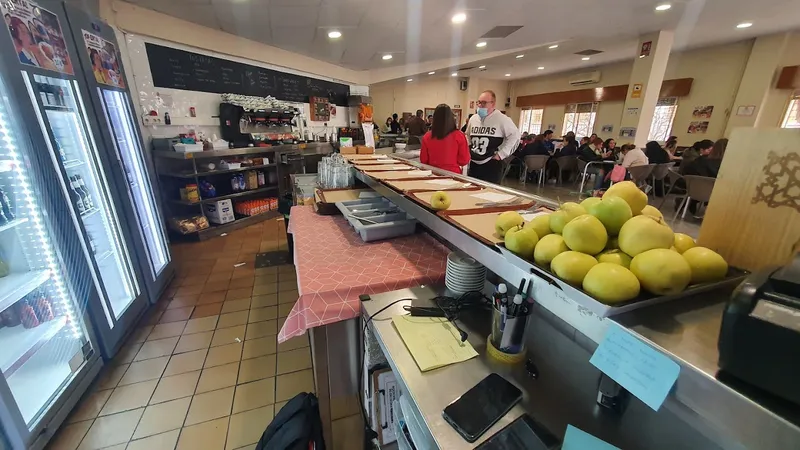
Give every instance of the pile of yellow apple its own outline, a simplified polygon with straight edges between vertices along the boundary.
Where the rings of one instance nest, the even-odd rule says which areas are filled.
[[[647,196],[632,182],[626,181],[612,185],[601,198],[588,198],[579,204],[572,202],[564,203],[556,212],[537,216],[527,223],[519,213],[512,211],[499,213],[495,225],[496,234],[504,239],[505,248],[523,258],[534,261],[539,265],[547,268],[564,281],[580,287],[596,299],[608,304],[624,302],[637,297],[642,289],[659,296],[680,293],[690,284],[704,283],[724,279],[729,268],[723,257],[708,248],[698,247],[689,235],[674,232],[665,222],[659,210],[647,204]]]

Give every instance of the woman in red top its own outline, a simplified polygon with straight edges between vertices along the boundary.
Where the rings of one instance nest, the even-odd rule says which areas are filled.
[[[469,147],[464,133],[457,129],[453,112],[447,104],[441,104],[436,107],[433,116],[431,130],[424,135],[421,144],[420,162],[445,170],[461,174],[461,166],[467,165],[470,160]]]

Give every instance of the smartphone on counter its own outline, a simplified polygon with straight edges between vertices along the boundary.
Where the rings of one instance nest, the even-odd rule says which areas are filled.
[[[517,403],[522,399],[522,392],[514,385],[496,373],[491,373],[472,388],[448,405],[443,412],[444,419],[452,426],[470,443],[474,442],[513,407]]]

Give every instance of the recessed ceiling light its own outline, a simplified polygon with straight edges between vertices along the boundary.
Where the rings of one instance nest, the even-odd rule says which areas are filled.
[[[655,9],[657,11],[665,11],[670,9],[672,5],[668,3],[664,3],[656,6]]]
[[[752,26],[753,24],[750,22],[742,22],[737,25],[736,28],[741,29],[748,28]]]
[[[407,79],[407,82],[412,82],[413,80],[414,79],[411,78]]]
[[[551,45],[547,48],[551,49],[555,49],[558,48],[559,45],[557,44],[552,44],[554,45]]]
[[[509,77],[512,75],[510,73],[506,73],[505,76],[505,77]]]
[[[516,59],[520,59],[524,57],[524,54],[519,54],[521,55],[517,55],[516,58]]]
[[[458,13],[454,15],[453,14],[451,21],[456,24],[464,23],[465,22],[467,17],[465,13]]]
[[[383,61],[384,60],[390,60],[394,57],[390,54],[386,54],[382,56]]]
[[[481,69],[485,69],[487,67],[484,65],[482,65],[477,68]]]
[[[341,37],[342,35],[343,34],[339,31],[337,30],[333,30],[328,33],[328,37],[332,39],[337,39]]]
[[[453,72],[451,75],[452,77],[456,77],[458,74],[457,72]]]
[[[544,70],[545,68],[544,66],[540,66],[536,68],[539,70]]]
[[[428,72],[428,75],[432,75],[435,74],[435,71],[430,71],[432,72]]]
[[[583,57],[582,59],[583,61],[587,61],[590,60],[590,57],[586,56],[588,57]]]
[[[486,45],[488,44],[484,41],[481,41],[476,44],[476,47],[481,48],[488,46]]]

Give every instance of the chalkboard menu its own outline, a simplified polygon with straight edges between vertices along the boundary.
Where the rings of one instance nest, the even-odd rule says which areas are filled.
[[[347,105],[349,86],[342,84],[291,74],[154,44],[146,43],[146,49],[153,80],[155,87],[169,88],[214,93],[231,93],[263,97],[272,96],[283,101],[309,103],[309,97],[323,97],[338,105]]]

